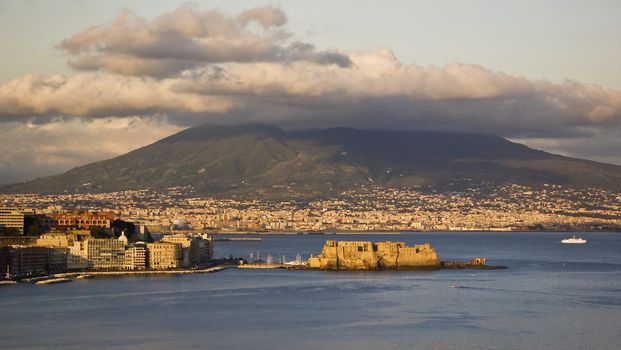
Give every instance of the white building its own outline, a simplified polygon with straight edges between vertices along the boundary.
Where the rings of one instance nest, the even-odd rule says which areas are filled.
[[[79,270],[88,268],[88,257],[85,241],[74,241],[73,245],[69,246],[69,253],[67,257],[67,268],[70,270]]]
[[[125,259],[124,268],[130,270],[142,270],[146,269],[147,265],[147,255],[146,244],[142,243],[137,243],[125,249]]]

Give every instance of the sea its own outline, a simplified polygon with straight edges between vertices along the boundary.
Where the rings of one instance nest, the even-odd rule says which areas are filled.
[[[509,269],[497,270],[372,271],[327,272],[303,270],[228,269],[217,273],[177,276],[123,277],[100,277],[46,286],[27,284],[0,287],[0,349],[361,349],[543,349],[548,350],[621,349],[621,233],[583,233],[588,243],[584,245],[561,244],[560,240],[568,236],[564,233],[413,233],[358,235],[260,235],[261,241],[215,241],[215,255],[219,257],[271,258],[274,262],[319,254],[326,239],[386,241],[404,241],[410,245],[428,242],[434,247],[442,260],[464,260],[483,255],[491,265],[505,265]]]

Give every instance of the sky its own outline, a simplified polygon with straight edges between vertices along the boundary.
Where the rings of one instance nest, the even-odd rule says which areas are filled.
[[[0,0],[0,185],[62,172],[93,161],[110,158],[150,143],[189,126],[208,123],[266,122],[289,129],[347,126],[366,128],[439,130],[492,133],[550,152],[621,165],[621,26],[619,1],[320,1],[156,1]]]

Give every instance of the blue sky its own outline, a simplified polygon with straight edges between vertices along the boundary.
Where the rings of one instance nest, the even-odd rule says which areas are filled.
[[[421,129],[491,133],[554,153],[621,165],[621,1],[397,1],[194,1],[156,1],[0,0],[0,140],[0,184],[58,173],[89,162],[114,157],[193,125],[205,123],[267,122],[290,128],[346,126],[391,129]]]

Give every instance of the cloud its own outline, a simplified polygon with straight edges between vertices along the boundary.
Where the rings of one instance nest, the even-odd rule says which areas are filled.
[[[552,136],[544,137],[514,138],[512,141],[526,144],[531,147],[571,157],[584,158],[606,163],[621,165],[621,128],[587,128],[582,130],[573,137],[563,137],[557,138]]]
[[[18,122],[4,123],[0,129],[0,184],[9,183],[62,172],[74,167],[95,161],[109,158],[122,154],[151,143],[178,131],[183,128],[168,123],[166,118],[120,117],[87,120],[81,118],[56,118],[45,124],[24,123]]]
[[[249,121],[274,122],[289,128],[334,126],[343,125],[374,128],[432,129],[494,133],[509,137],[573,137],[584,134],[584,129],[618,127],[621,122],[621,92],[606,89],[596,85],[567,81],[561,84],[527,79],[489,70],[473,64],[450,64],[443,67],[401,64],[388,49],[361,52],[343,52],[351,61],[350,66],[326,65],[306,60],[287,62],[230,62],[209,65],[169,78],[136,77],[103,73],[81,73],[71,77],[57,75],[48,77],[28,75],[0,85],[0,119],[10,121],[37,116],[71,116],[98,117],[165,114],[174,122],[187,125],[205,122],[226,122],[233,123]]]
[[[104,74],[88,73],[69,77],[58,75],[51,76],[27,75],[0,85],[0,119],[12,121],[21,118],[27,119],[33,116],[50,115],[98,117],[117,116],[125,116],[139,114],[217,112],[223,112],[233,107],[230,99],[223,96],[200,96],[181,92],[171,88],[178,81],[172,80],[160,80]]]
[[[283,25],[287,22],[287,18],[285,14],[279,9],[271,6],[258,6],[242,12],[237,18],[240,23],[244,26],[254,21],[260,24],[264,29],[268,29],[272,27],[279,27]]]
[[[539,136],[546,134],[573,136],[581,127],[620,125],[621,120],[621,92],[605,89],[596,85],[568,81],[562,84],[554,84],[547,81],[535,81],[489,70],[477,65],[465,64],[450,64],[443,67],[410,65],[401,64],[388,49],[348,53],[352,64],[346,68],[298,62],[288,64],[268,63],[241,64],[230,63],[193,72],[173,86],[176,91],[207,96],[227,96],[242,104],[250,106],[267,121],[276,121],[294,126],[299,124],[315,126],[342,125],[377,127],[445,129],[486,132],[510,136]]]
[[[268,122],[292,129],[343,126],[390,129],[416,129],[481,132],[497,134],[554,152],[621,164],[618,139],[621,122],[621,92],[570,80],[560,83],[529,79],[487,69],[478,65],[457,63],[440,67],[401,63],[389,49],[363,51],[319,50],[311,44],[297,41],[286,30],[287,17],[280,9],[270,6],[255,7],[234,16],[215,11],[201,11],[189,4],[149,21],[126,10],[106,24],[89,28],[63,41],[60,46],[70,57],[69,64],[79,70],[75,75],[28,75],[0,84],[0,136],[3,141],[0,150],[0,177],[16,179],[25,174],[39,174],[117,155],[171,133],[185,126],[206,123]],[[131,138],[102,139],[95,130],[112,130],[116,122],[120,127],[131,126],[130,136],[145,135],[138,144]]]
[[[193,5],[186,4],[172,12],[164,14],[151,21],[145,19],[127,10],[124,11],[107,24],[91,27],[61,42],[59,47],[70,56],[69,65],[78,70],[94,71],[98,70],[125,75],[164,77],[174,75],[180,72],[213,63],[234,62],[246,62],[307,60],[312,62],[345,66],[349,64],[347,57],[336,52],[317,51],[313,45],[287,41],[290,36],[283,28],[287,21],[286,15],[278,8],[271,6],[260,6],[244,11],[237,16],[230,16],[215,10],[201,11]]]

